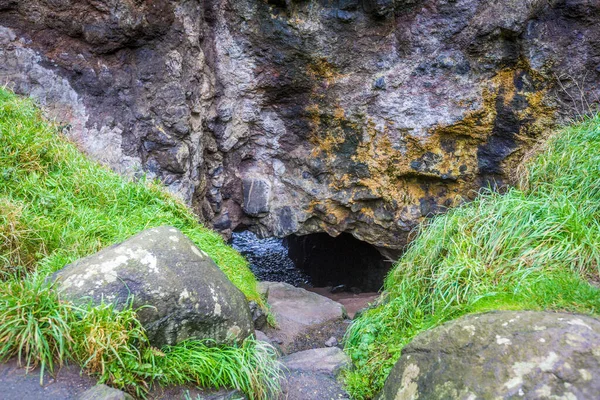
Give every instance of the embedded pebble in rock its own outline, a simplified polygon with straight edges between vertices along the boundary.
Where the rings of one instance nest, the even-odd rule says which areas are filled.
[[[337,346],[338,342],[336,338],[334,337],[332,337],[329,339],[324,343],[326,347],[332,347]]]
[[[284,282],[295,286],[310,285],[310,277],[300,270],[296,268],[293,262],[288,256],[288,250],[283,244],[283,239],[271,238],[260,239],[253,232],[247,231],[232,234],[231,245],[243,255],[246,257],[250,264],[251,269],[259,281],[271,281]]]

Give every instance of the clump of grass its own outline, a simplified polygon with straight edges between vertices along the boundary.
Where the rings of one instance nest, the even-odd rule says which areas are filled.
[[[78,363],[87,373],[98,377],[99,381],[124,390],[140,398],[144,398],[153,385],[175,385],[194,384],[207,388],[234,388],[243,392],[251,399],[270,399],[279,392],[281,373],[275,349],[266,343],[247,338],[240,345],[217,345],[210,341],[190,340],[174,346],[167,346],[159,350],[151,346],[134,310],[129,306],[118,311],[113,304],[101,304],[96,306],[78,307],[61,300],[55,291],[38,275],[34,274],[25,279],[10,279],[0,284],[0,362],[16,356],[21,364],[29,368],[41,367],[40,384],[45,371],[52,373],[66,362],[72,361]]]
[[[4,239],[0,245],[0,272],[6,274],[18,270],[42,269],[48,273],[58,270],[68,263],[125,239],[145,229],[162,225],[176,226],[209,255],[248,299],[265,305],[256,289],[256,280],[243,257],[225,243],[218,234],[200,225],[196,217],[184,204],[168,193],[157,183],[144,181],[130,182],[82,155],[75,146],[59,136],[53,126],[45,122],[30,100],[20,98],[0,88],[0,207],[3,215],[0,219],[0,238]]]
[[[162,349],[165,356],[158,361],[165,374],[158,380],[164,384],[181,384],[192,382],[201,387],[234,387],[245,393],[252,399],[271,399],[280,391],[281,374],[279,365],[276,361],[277,353],[271,345],[257,340],[247,339],[238,347],[230,347],[216,346],[209,341],[187,341],[173,347],[166,347]]]
[[[43,241],[37,234],[37,233],[29,228],[24,221],[23,214],[25,206],[12,201],[8,198],[0,197],[0,279],[5,279],[14,274],[22,274],[32,271],[39,260],[45,253],[45,247]]]
[[[39,276],[35,275],[25,279],[12,279],[0,285],[0,361],[5,361],[10,358],[16,356],[21,364],[31,368],[41,366],[40,383],[43,383],[44,371],[54,372],[56,365],[61,366],[69,356],[72,343],[70,324],[72,320],[73,307],[68,302],[61,302],[55,292],[49,289]]]
[[[436,218],[427,225],[387,277],[382,298],[379,305],[367,311],[356,320],[347,334],[346,348],[356,368],[346,374],[346,383],[351,394],[358,399],[372,398],[381,388],[391,368],[400,355],[402,349],[417,333],[467,313],[496,309],[540,309],[561,310],[596,314],[600,309],[600,290],[591,283],[599,281],[600,251],[600,116],[565,129],[549,140],[546,150],[528,162],[527,171],[520,188],[514,188],[503,194],[484,192],[475,201]]]

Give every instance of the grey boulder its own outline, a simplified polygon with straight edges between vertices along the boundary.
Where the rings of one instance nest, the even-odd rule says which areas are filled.
[[[212,339],[219,343],[241,340],[253,333],[252,317],[245,296],[227,278],[208,255],[200,249],[180,231],[172,227],[160,227],[146,230],[117,245],[104,249],[97,253],[68,265],[53,275],[58,288],[64,297],[76,303],[91,301],[96,304],[102,301],[115,302],[121,307],[127,302],[128,296],[133,295],[133,308],[145,307],[138,311],[138,318],[146,330],[153,346],[172,345],[187,339]]]
[[[265,334],[276,341],[280,341],[285,353],[294,340],[315,326],[329,322],[343,320],[347,315],[344,307],[339,303],[318,294],[281,282],[259,282],[258,288],[265,296],[276,319],[277,329],[265,327]]]
[[[291,354],[282,358],[281,361],[290,371],[313,372],[318,372],[332,375],[336,375],[344,368],[350,365],[350,359],[339,347],[332,347],[330,348],[320,348],[307,350]]]
[[[599,398],[600,391],[600,320],[587,316],[562,313],[540,312],[495,312],[467,316],[422,333],[403,349],[402,356],[392,370],[378,400],[443,399],[559,399],[578,400]]]

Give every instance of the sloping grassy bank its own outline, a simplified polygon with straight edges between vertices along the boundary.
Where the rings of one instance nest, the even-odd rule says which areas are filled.
[[[425,227],[387,277],[381,303],[356,320],[347,334],[346,350],[352,358],[355,368],[345,376],[348,388],[355,399],[371,399],[381,388],[391,368],[400,355],[402,348],[419,332],[467,313],[497,309],[530,309],[561,310],[597,314],[600,310],[600,290],[592,283],[599,282],[600,248],[600,116],[596,117],[563,130],[549,140],[546,149],[527,163],[527,171],[519,188],[515,188],[502,195],[495,193],[483,193],[477,200],[436,218]]]
[[[115,312],[110,306],[80,309],[60,300],[54,291],[42,285],[44,278],[68,263],[125,239],[147,228],[163,225],[178,227],[212,257],[233,283],[250,299],[263,304],[256,288],[256,281],[243,258],[225,243],[219,235],[201,226],[185,206],[152,182],[130,182],[83,156],[74,146],[58,136],[54,127],[43,120],[32,102],[0,89],[0,359],[18,355],[31,364],[49,368],[68,360],[75,360],[103,380],[143,396],[150,382],[171,383],[195,382],[202,385],[239,387],[253,398],[264,398],[277,384],[277,370],[271,349],[250,340],[239,347],[213,347],[196,341],[161,350],[151,348],[132,311]]]

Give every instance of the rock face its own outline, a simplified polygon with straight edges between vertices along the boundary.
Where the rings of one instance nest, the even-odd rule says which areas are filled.
[[[288,284],[279,282],[259,282],[259,290],[266,294],[267,300],[275,317],[277,324],[277,329],[268,328],[265,332],[269,337],[281,343],[284,350],[300,335],[306,332],[311,328],[324,323],[344,319],[346,313],[342,305],[321,295],[307,291],[301,288],[294,287]]]
[[[395,366],[387,380],[379,400],[414,399],[506,399],[510,398],[531,399],[597,399],[600,389],[600,320],[585,316],[561,313],[527,312],[495,312],[464,317],[421,334],[403,349],[402,357]]]
[[[151,0],[130,1],[118,0],[0,0],[0,81],[18,92],[35,97],[85,151],[118,171],[135,175],[141,171],[162,179],[167,186],[197,208],[202,217],[224,232],[247,226],[263,234],[282,237],[292,234],[347,232],[384,250],[400,249],[406,242],[409,232],[422,219],[468,199],[480,186],[504,186],[523,154],[560,116],[581,113],[600,94],[600,3],[595,0],[534,0],[512,1],[478,0]]]
[[[170,227],[160,227],[144,231],[122,243],[105,249],[93,255],[66,266],[53,275],[64,296],[76,302],[91,300],[96,303],[104,299],[121,305],[125,304],[130,294],[134,296],[133,307],[151,306],[138,311],[139,320],[145,328],[152,344],[159,347],[165,344],[175,344],[188,338],[211,339],[221,342],[243,339],[254,332],[249,308],[243,293],[232,284],[206,253],[199,249],[177,229]]]

